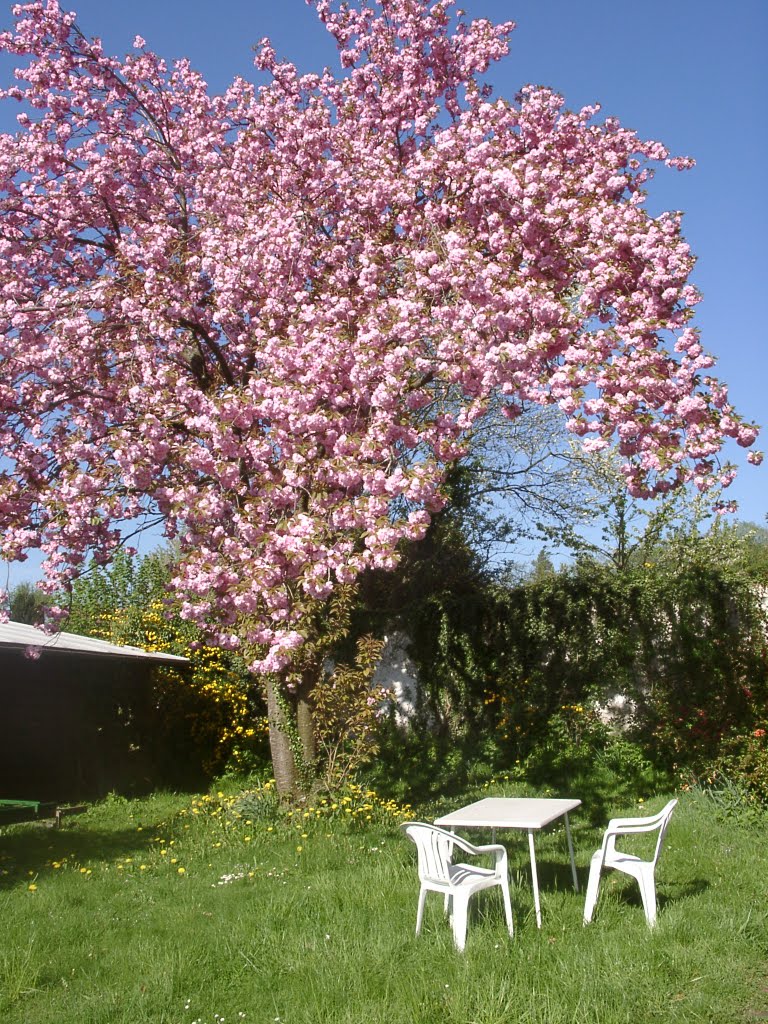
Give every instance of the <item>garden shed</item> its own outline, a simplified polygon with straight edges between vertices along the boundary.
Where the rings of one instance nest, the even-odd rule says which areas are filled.
[[[149,651],[65,632],[50,634],[24,623],[0,623],[0,798],[62,802],[99,797],[111,791],[138,792],[152,787],[156,754],[145,741],[147,722],[152,715],[153,670],[158,664],[185,665],[188,659],[169,654]]]

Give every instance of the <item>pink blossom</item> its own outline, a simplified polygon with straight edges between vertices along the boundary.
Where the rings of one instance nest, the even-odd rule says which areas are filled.
[[[0,282],[0,443],[9,471],[0,475],[0,554],[18,560],[32,547],[43,550],[48,590],[68,589],[90,557],[106,564],[129,531],[160,518],[182,554],[173,585],[185,618],[208,626],[223,645],[261,645],[253,670],[280,673],[302,647],[304,611],[371,567],[392,568],[404,540],[420,538],[445,501],[444,476],[493,398],[503,395],[511,418],[530,404],[558,404],[588,451],[618,440],[630,493],[648,497],[692,478],[703,491],[733,476],[716,458],[728,437],[749,448],[758,434],[731,406],[690,318],[701,296],[689,280],[694,261],[677,213],[648,214],[644,192],[654,164],[690,165],[587,106],[575,113],[552,90],[528,85],[514,103],[494,102],[481,76],[508,53],[513,24],[466,20],[449,0],[311,1],[339,49],[342,73],[301,74],[262,39],[254,63],[271,78],[261,90],[239,78],[218,97],[186,60],[169,67],[136,36],[130,57],[110,57],[55,3],[37,1],[14,8],[15,30],[0,34],[0,50],[18,58],[19,76],[0,96],[22,104],[18,134],[0,137],[3,278]]]

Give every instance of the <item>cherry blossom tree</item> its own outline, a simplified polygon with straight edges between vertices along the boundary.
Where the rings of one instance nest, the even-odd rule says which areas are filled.
[[[691,322],[699,295],[688,279],[694,263],[677,213],[648,214],[644,187],[658,161],[679,169],[690,165],[589,107],[572,113],[549,89],[525,86],[514,102],[493,98],[481,76],[507,54],[511,25],[468,20],[447,0],[309,0],[339,47],[340,71],[301,75],[262,39],[254,62],[266,85],[236,79],[224,95],[214,95],[185,59],[169,67],[137,37],[132,55],[113,58],[52,0],[15,6],[15,29],[0,34],[0,49],[19,58],[15,82],[1,96],[19,104],[18,133],[0,137],[0,443],[0,525],[5,559],[40,548],[50,592],[70,586],[90,557],[105,564],[134,531],[161,522],[182,553],[173,585],[187,617],[205,624],[224,647],[241,647],[268,681],[275,769],[283,793],[296,786],[297,761],[312,754],[311,695],[326,650],[317,635],[343,624],[345,595],[364,569],[394,567],[400,541],[420,537],[443,500],[440,483],[490,400],[501,395],[511,418],[527,403],[558,404],[589,451],[617,440],[631,494],[660,494],[692,479],[701,490],[729,483],[734,470],[717,459],[726,437],[750,447],[758,432],[735,413]]]

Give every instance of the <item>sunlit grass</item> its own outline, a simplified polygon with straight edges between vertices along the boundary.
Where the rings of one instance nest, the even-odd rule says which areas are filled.
[[[711,1021],[715,1024],[763,1019],[768,1012],[765,985],[768,856],[763,823],[744,828],[714,819],[712,805],[697,795],[682,795],[659,869],[659,925],[650,933],[630,879],[609,878],[591,927],[581,926],[583,897],[573,892],[562,831],[543,834],[537,842],[544,928],[535,928],[525,836],[509,835],[516,935],[509,940],[496,892],[477,899],[464,956],[455,953],[438,897],[428,904],[423,934],[413,936],[417,889],[414,849],[398,832],[401,819],[422,814],[382,800],[364,787],[335,799],[321,796],[292,813],[282,812],[269,785],[238,795],[232,787],[193,798],[161,794],[142,800],[108,799],[56,830],[34,824],[9,827],[0,836],[0,1019],[5,1024],[218,1024],[222,1021],[354,1024],[519,1024],[633,1024]],[[572,819],[581,881],[600,836],[583,815]],[[649,813],[664,801],[661,796],[647,801]]]

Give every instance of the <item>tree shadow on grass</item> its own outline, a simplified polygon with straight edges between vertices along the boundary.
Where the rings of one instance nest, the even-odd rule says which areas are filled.
[[[31,822],[26,824],[4,827],[0,832],[0,890],[14,888],[20,882],[51,868],[53,861],[84,864],[95,862],[112,861],[120,857],[129,856],[147,847],[147,833],[151,833],[151,826],[145,829],[145,835],[137,835],[136,827],[117,830],[103,831],[79,827],[75,823],[56,829],[46,822]]]
[[[577,865],[577,875],[579,883],[579,891],[574,890],[573,879],[568,852],[563,838],[564,850],[562,860],[556,860],[554,853],[552,859],[542,858],[537,855],[536,862],[539,887],[540,891],[564,892],[582,895],[586,887],[586,872]],[[531,889],[531,868],[527,849],[515,856],[513,869],[515,876],[523,886]]]
[[[685,882],[678,882],[662,881],[660,889],[657,883],[657,902],[659,909],[667,905],[673,906],[683,901],[694,898],[708,891],[712,887],[709,880],[698,878],[690,879]]]

